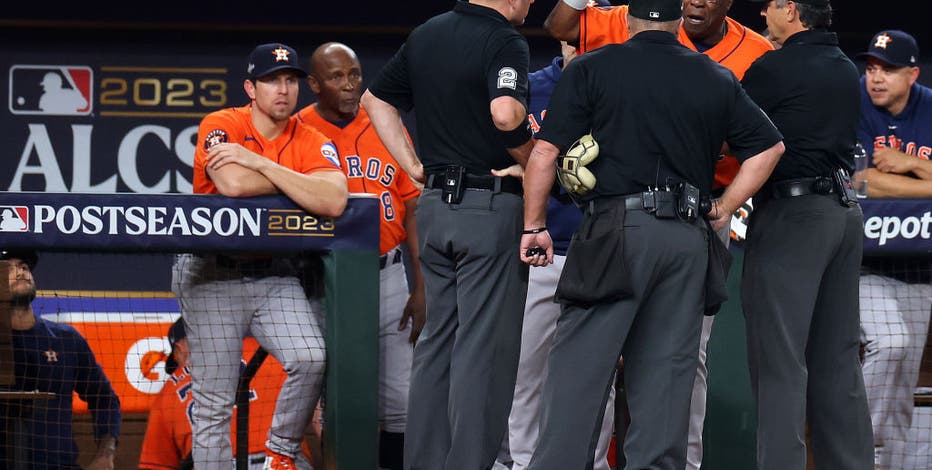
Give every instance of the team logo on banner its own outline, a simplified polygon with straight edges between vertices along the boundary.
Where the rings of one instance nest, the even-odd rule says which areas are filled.
[[[77,116],[90,115],[93,109],[93,70],[86,66],[32,65],[15,65],[10,68],[9,77],[9,109],[12,114]]]
[[[28,230],[29,222],[29,208],[22,206],[0,206],[0,232],[24,232]]]

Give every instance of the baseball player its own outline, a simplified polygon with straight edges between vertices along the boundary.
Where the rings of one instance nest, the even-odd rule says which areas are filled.
[[[351,192],[372,193],[378,196],[381,205],[380,233],[379,394],[379,419],[381,428],[379,450],[380,467],[389,470],[402,470],[404,434],[406,422],[408,393],[414,343],[424,323],[425,309],[424,287],[418,259],[415,208],[419,191],[382,143],[372,126],[366,111],[359,102],[363,90],[361,65],[354,51],[343,43],[326,43],[317,48],[312,56],[308,83],[317,97],[317,102],[302,109],[297,116],[301,121],[319,130],[336,144],[341,158],[341,165]],[[401,243],[405,243],[411,257],[415,286],[409,295],[406,272],[401,253]]]
[[[93,420],[93,433],[98,449],[87,470],[113,469],[116,444],[121,425],[120,401],[85,339],[72,326],[44,320],[34,312],[31,303],[36,298],[36,285],[32,272],[38,260],[36,252],[21,250],[0,251],[0,262],[6,262],[9,282],[15,379],[13,390],[52,392],[54,397],[34,407],[21,407],[0,403],[0,429],[18,429],[14,434],[24,436],[26,440],[17,446],[13,437],[0,447],[0,468],[27,468],[35,470],[79,469],[77,445],[74,441],[72,427],[72,398],[75,393],[88,404]],[[17,455],[5,455],[10,450]],[[16,420],[12,424],[6,420]]]
[[[683,0],[683,21],[676,36],[680,43],[691,49],[702,53],[733,72],[740,81],[749,66],[764,53],[773,49],[773,44],[769,40],[726,15],[732,4],[732,0],[697,2],[690,0]],[[628,11],[628,5],[608,8],[587,4],[586,0],[559,0],[544,24],[555,38],[577,43],[580,54],[594,50],[607,44],[620,43],[629,39],[626,15]],[[703,321],[699,350],[699,361],[691,402],[689,442],[687,468],[692,470],[700,468],[702,459],[702,434],[706,409],[707,387],[707,347],[711,332],[714,316],[706,316]],[[738,160],[730,155],[723,155],[716,165],[715,181],[713,187],[713,197],[720,197],[726,186],[732,182],[738,170]],[[717,233],[727,247],[731,230],[726,226]]]
[[[531,269],[529,273],[528,291],[522,328],[521,350],[506,445],[495,464],[494,470],[507,470],[509,460],[511,470],[523,470],[527,468],[535,449],[539,433],[542,390],[547,375],[546,360],[552,344],[561,305],[554,302],[554,293],[561,274],[570,240],[582,217],[582,213],[569,198],[567,194],[563,193],[556,197],[551,195],[547,207],[548,229],[554,241],[554,262],[547,266]],[[561,40],[561,53],[549,66],[529,74],[529,120],[533,132],[537,132],[543,122],[550,96],[563,70],[576,55],[574,47]],[[613,386],[609,392],[593,465],[593,470],[609,470],[607,457],[613,432],[615,391]]]
[[[191,453],[192,439],[192,424],[194,403],[191,391],[191,370],[188,366],[189,353],[183,320],[179,318],[168,330],[168,339],[172,349],[165,365],[169,377],[153,402],[149,415],[138,467],[145,470],[193,469]],[[266,459],[265,450],[266,435],[271,426],[273,413],[279,390],[286,377],[279,363],[272,357],[267,357],[254,376],[250,390],[249,470],[261,470]],[[242,366],[246,364],[245,358],[251,357],[259,347],[254,338],[245,338]],[[295,460],[298,469],[307,470],[312,468],[309,461],[310,454],[306,447],[302,445],[302,454]],[[233,425],[230,432],[232,445],[235,449],[236,425],[234,409]]]
[[[267,469],[292,468],[321,390],[325,361],[321,309],[308,301],[291,260],[259,255],[252,256],[179,254],[173,270],[173,290],[180,303],[190,347],[194,408],[193,458],[196,467],[226,469],[233,467],[229,429],[242,352],[242,340],[248,332],[281,363],[288,376],[281,389],[267,443]],[[250,100],[250,105],[222,110],[207,115],[200,124],[194,162],[194,192],[239,197],[282,193],[311,214],[339,217],[347,202],[346,179],[340,171],[336,147],[324,136],[294,118],[300,82],[307,74],[300,66],[295,50],[281,43],[259,45],[251,52],[244,89]]]
[[[926,341],[932,296],[929,274],[932,270],[932,262],[927,257],[893,258],[865,258],[859,279],[861,340],[864,345],[863,374],[874,434],[875,466],[881,470],[905,468],[905,447],[912,422],[914,402],[913,394],[918,380],[921,359]],[[932,114],[932,90],[917,83],[919,50],[915,38],[900,30],[885,30],[874,35],[866,52],[859,54],[868,61],[861,82],[861,112],[858,139],[873,163],[864,173],[869,197],[932,198]]]

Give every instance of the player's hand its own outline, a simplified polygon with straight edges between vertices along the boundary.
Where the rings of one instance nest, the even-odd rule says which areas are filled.
[[[532,266],[545,266],[553,263],[553,243],[548,231],[546,230],[533,234],[522,234],[519,251],[521,261]],[[530,250],[540,248],[544,253],[535,253]]]
[[[885,173],[905,174],[914,170],[918,157],[912,156],[895,149],[886,147],[874,149],[872,161],[876,168]]]
[[[206,164],[209,169],[216,170],[230,163],[235,163],[246,168],[259,172],[262,167],[271,163],[271,161],[249,150],[237,143],[222,143],[214,146],[209,150],[206,159]]]
[[[408,172],[410,177],[418,188],[419,189],[423,189],[423,186],[426,181],[426,176],[424,170],[423,164],[419,162]]]
[[[506,168],[498,170],[493,169],[491,172],[494,176],[503,177],[514,177],[523,180],[524,176],[524,168],[519,164],[515,164]]]
[[[726,225],[730,223],[732,216],[732,212],[728,211],[719,204],[719,200],[716,199],[712,201],[712,207],[708,214],[708,218],[714,232],[718,232],[723,229]]]
[[[414,288],[410,295],[398,327],[399,331],[406,329],[410,320],[411,326],[411,331],[409,335],[409,344],[415,344],[423,328],[426,321],[426,297],[423,284]]]

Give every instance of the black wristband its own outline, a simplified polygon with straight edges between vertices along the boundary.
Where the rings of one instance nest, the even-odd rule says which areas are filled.
[[[548,230],[546,226],[538,228],[523,230],[522,233],[523,235],[530,234],[535,234],[543,232],[547,230]]]

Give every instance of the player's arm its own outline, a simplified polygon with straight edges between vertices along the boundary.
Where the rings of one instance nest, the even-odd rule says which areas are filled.
[[[893,148],[885,147],[873,149],[872,162],[876,168],[885,173],[905,174],[910,173],[922,180],[932,180],[932,161],[921,158],[914,155],[910,155]]]
[[[420,268],[416,216],[415,217],[417,198],[410,198],[404,202],[406,210],[406,215],[404,225],[407,235],[406,246],[411,262],[413,286],[398,329],[405,329],[408,321],[412,321],[412,328],[408,339],[411,344],[415,343],[426,321],[426,299],[423,275]]]
[[[277,188],[271,181],[260,173],[247,167],[237,164],[228,164],[235,162],[228,157],[238,155],[244,159],[250,156],[264,158],[236,143],[222,143],[214,146],[206,153],[206,172],[217,188],[220,194],[230,197],[250,197],[273,194],[277,194]]]
[[[318,171],[308,174],[298,172],[248,150],[238,144],[222,143],[211,148],[207,156],[207,170],[221,194],[233,197],[246,197],[264,194],[282,193],[309,213],[336,218],[341,215],[346,206],[348,194],[346,178],[338,169]],[[250,188],[235,183],[242,191],[231,191],[227,180],[220,184],[213,174],[226,167],[234,169],[239,167],[253,172],[263,178],[271,184],[272,192],[255,192]]]
[[[874,168],[869,168],[865,170],[865,178],[868,182],[868,197],[875,198],[932,198],[932,180],[925,180],[897,174],[889,173],[885,173]]]
[[[120,401],[86,341],[74,330],[75,352],[78,358],[75,379],[75,390],[80,398],[86,402],[94,420],[94,433],[97,450],[94,458],[87,469],[113,469],[117,442],[120,431],[121,419]]]
[[[578,42],[580,30],[579,26],[580,22],[580,17],[588,2],[576,0],[558,0],[556,4],[544,22],[544,27],[550,34],[553,38],[570,42]]]
[[[423,166],[417,156],[412,144],[409,139],[399,110],[394,106],[374,95],[368,88],[361,97],[361,104],[368,113],[379,138],[395,159],[412,179],[423,184],[425,180]]]

